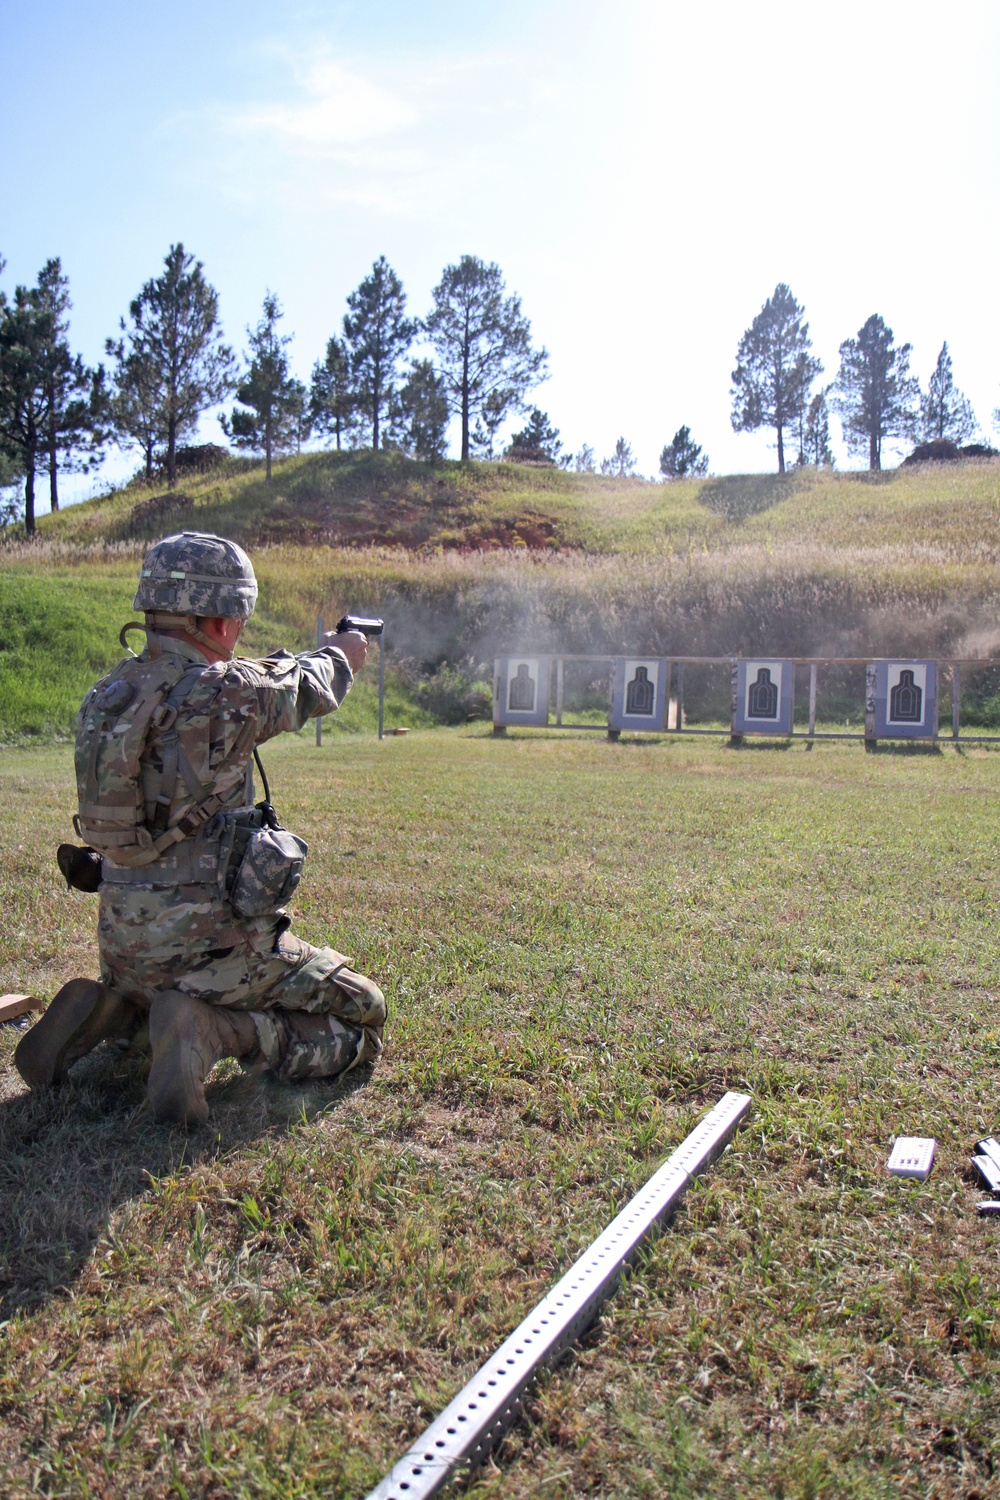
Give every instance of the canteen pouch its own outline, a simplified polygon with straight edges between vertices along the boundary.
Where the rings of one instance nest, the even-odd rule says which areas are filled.
[[[227,881],[229,902],[237,914],[247,918],[273,914],[291,898],[299,884],[308,847],[305,841],[285,829],[268,827],[249,828],[231,824],[223,838],[232,841],[225,864],[235,871]]]

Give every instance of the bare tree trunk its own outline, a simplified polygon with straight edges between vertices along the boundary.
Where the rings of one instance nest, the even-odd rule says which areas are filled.
[[[778,470],[779,474],[785,474],[785,468],[783,442],[783,431],[782,426],[779,422],[776,429],[777,433],[778,465]]]
[[[33,536],[36,530],[35,511],[35,464],[33,453],[26,466],[25,487],[25,520],[26,532],[28,536]]]
[[[879,446],[876,432],[873,429],[870,433],[870,438],[869,459],[870,471],[880,471],[881,466]]]
[[[167,472],[168,488],[173,489],[175,485],[176,473],[176,432],[177,426],[176,419],[172,414],[168,421]]]
[[[49,449],[48,453],[50,492],[50,508],[52,513],[57,513],[59,509],[58,486],[57,476],[58,472],[58,459],[55,429],[51,428],[49,436]]]
[[[470,444],[469,431],[470,413],[469,378],[469,352],[468,339],[466,339],[463,349],[462,382],[461,393],[461,461],[468,461]]]

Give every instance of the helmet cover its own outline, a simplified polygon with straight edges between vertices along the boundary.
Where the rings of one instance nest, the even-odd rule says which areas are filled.
[[[184,532],[163,538],[151,547],[144,560],[133,607],[140,610],[214,618],[248,618],[253,612],[257,595],[257,584],[252,564],[246,553],[234,542],[211,534]]]

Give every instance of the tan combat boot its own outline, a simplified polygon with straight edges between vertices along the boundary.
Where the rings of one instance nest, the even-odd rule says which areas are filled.
[[[38,1021],[19,1042],[14,1055],[15,1067],[32,1090],[60,1084],[70,1066],[104,1040],[125,1035],[139,1019],[139,1011],[99,982],[78,977],[66,983],[59,991]]]
[[[258,1050],[257,1030],[251,1017],[247,1012],[212,1005],[176,992],[158,997],[151,1007],[149,1024],[152,1059],[146,1095],[156,1120],[190,1126],[207,1122],[209,1111],[204,1084],[215,1063],[226,1057],[249,1058]]]

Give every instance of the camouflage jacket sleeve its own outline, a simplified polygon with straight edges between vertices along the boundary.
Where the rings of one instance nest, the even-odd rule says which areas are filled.
[[[257,700],[258,726],[256,741],[260,744],[280,733],[301,729],[310,719],[338,709],[354,681],[344,653],[333,647],[323,647],[297,655],[284,650],[264,659],[239,659],[230,664],[230,672],[235,671]]]

